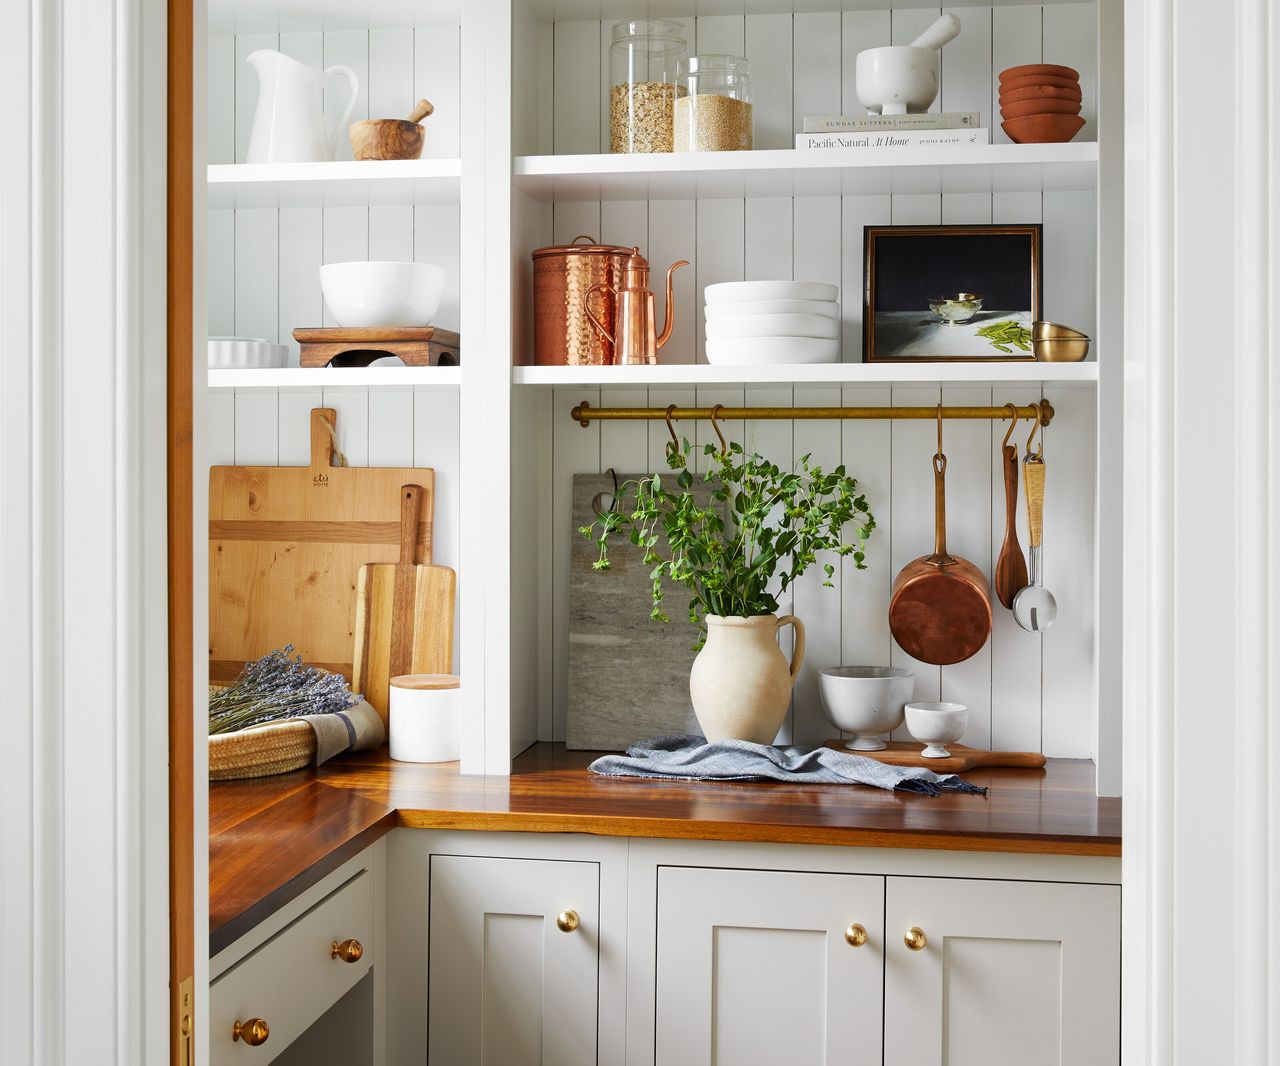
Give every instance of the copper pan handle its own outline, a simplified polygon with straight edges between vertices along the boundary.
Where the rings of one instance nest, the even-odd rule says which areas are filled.
[[[935,554],[941,561],[948,558],[946,539],[945,482],[945,473],[947,465],[947,457],[940,452],[934,455],[933,460],[935,479]]]

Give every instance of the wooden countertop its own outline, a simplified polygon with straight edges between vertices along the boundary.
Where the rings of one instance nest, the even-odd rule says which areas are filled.
[[[968,771],[965,780],[989,787],[986,795],[946,793],[933,797],[854,786],[763,783],[692,783],[599,777],[585,771],[594,754],[566,751],[562,744],[537,744],[516,759],[511,776],[459,776],[455,764],[422,765],[392,762],[383,750],[340,758],[322,768],[251,781],[215,783],[210,786],[210,952],[218,952],[283,904],[394,827],[521,832],[578,832],[617,836],[1103,856],[1121,855],[1121,801],[1095,797],[1095,767],[1085,760],[1050,760],[1044,772],[994,768]]]

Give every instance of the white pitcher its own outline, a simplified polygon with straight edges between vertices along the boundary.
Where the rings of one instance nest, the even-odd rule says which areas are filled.
[[[333,159],[339,130],[345,129],[358,93],[358,78],[351,69],[343,65],[334,65],[322,71],[302,63],[278,51],[263,49],[249,54],[247,59],[259,76],[260,88],[246,163],[320,162]],[[344,75],[349,85],[349,96],[341,116],[326,134],[323,117],[323,85],[334,74]]]

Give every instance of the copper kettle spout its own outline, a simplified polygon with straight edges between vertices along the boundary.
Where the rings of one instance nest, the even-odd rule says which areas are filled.
[[[676,269],[682,266],[689,265],[687,259],[674,262],[669,268],[666,277],[666,299],[665,320],[662,330],[656,337],[655,348],[660,349],[669,339],[673,329],[675,316],[673,298],[673,276]]]

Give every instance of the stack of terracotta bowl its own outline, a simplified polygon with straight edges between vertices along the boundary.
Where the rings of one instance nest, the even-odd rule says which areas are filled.
[[[1086,123],[1080,114],[1082,99],[1078,72],[1070,67],[1050,64],[1029,64],[1006,69],[999,75],[1002,127],[1013,142],[1020,143],[1065,142],[1071,140]]]

